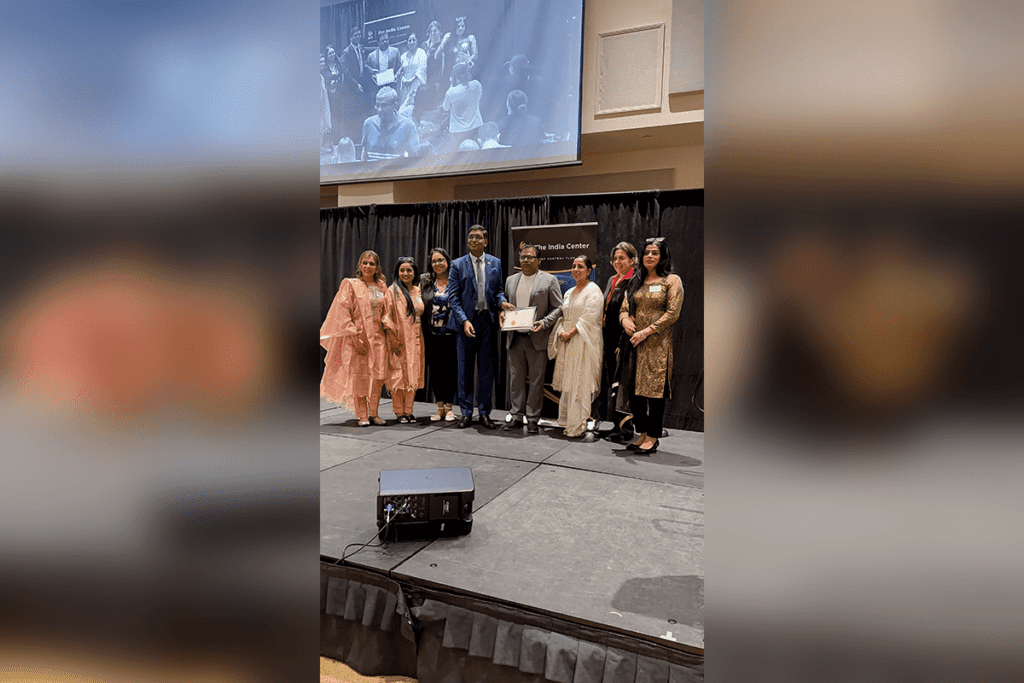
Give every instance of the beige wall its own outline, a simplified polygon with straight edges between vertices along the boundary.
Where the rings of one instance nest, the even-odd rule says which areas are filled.
[[[321,207],[366,205],[372,203],[402,203],[459,199],[662,189],[686,189],[703,187],[703,93],[669,96],[670,43],[672,14],[672,0],[646,0],[630,2],[619,0],[585,0],[582,113],[581,165],[557,168],[419,180],[327,186],[321,188]],[[663,71],[662,103],[659,111],[595,116],[596,68],[598,34],[657,23],[665,23],[665,61]]]

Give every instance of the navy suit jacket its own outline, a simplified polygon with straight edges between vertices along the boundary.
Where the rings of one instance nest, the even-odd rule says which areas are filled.
[[[344,77],[344,86],[350,98],[355,98],[368,101],[372,76],[369,68],[365,66],[365,62],[361,62],[358,54],[350,43],[339,55]],[[361,52],[365,59],[370,51],[365,46],[361,46]],[[367,107],[359,105],[357,113],[362,114]],[[359,92],[358,85],[363,85],[363,93]],[[352,108],[351,104],[345,105]]]
[[[463,323],[474,313],[478,296],[472,256],[468,254],[453,260],[449,274],[448,296],[450,303],[450,313],[447,325],[448,329],[462,334]],[[496,322],[497,315],[501,308],[501,304],[506,301],[503,289],[503,274],[501,260],[489,254],[484,255],[485,266],[484,270],[485,288],[484,298],[489,310],[492,324]]]

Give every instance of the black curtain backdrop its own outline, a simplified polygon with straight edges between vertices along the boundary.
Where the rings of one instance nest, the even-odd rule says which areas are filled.
[[[674,365],[671,383],[672,399],[666,405],[665,424],[696,431],[703,431],[703,413],[693,402],[694,393],[702,377],[704,365],[704,222],[703,192],[698,206],[683,196],[664,193],[660,198],[659,226],[658,235],[666,238],[673,260],[674,270],[681,278],[685,294],[680,317],[674,328]]]
[[[325,53],[327,44],[333,46],[339,57],[341,52],[349,45],[349,32],[353,26],[362,27],[364,21],[363,12],[363,0],[341,0],[339,3],[320,7],[321,18],[320,23],[321,40],[321,52]],[[362,45],[366,46],[365,37]]]
[[[641,252],[646,237],[665,236],[671,251],[674,272],[680,276],[685,290],[683,309],[674,329],[674,365],[671,383],[672,397],[666,408],[665,427],[703,432],[703,415],[691,399],[703,369],[703,189],[622,193],[528,197],[485,200],[347,207],[321,210],[321,320],[325,317],[342,279],[355,276],[358,255],[368,248],[377,252],[390,283],[398,256],[412,256],[423,269],[429,250],[437,246],[445,248],[454,259],[466,253],[466,239],[470,225],[479,223],[489,229],[488,253],[501,258],[506,277],[512,272],[511,227],[596,221],[598,225],[597,281],[602,287],[613,272],[608,256],[617,242],[630,241]],[[506,358],[504,346],[499,343],[494,406],[506,409]],[[431,401],[428,390],[418,391],[416,401]],[[321,349],[321,373],[324,355]]]

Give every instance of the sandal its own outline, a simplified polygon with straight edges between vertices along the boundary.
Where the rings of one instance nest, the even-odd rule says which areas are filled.
[[[401,424],[407,424],[408,422],[408,418],[404,415],[401,415],[397,416],[397,422]]]
[[[430,416],[430,421],[435,422],[445,419],[445,409],[443,405],[440,405],[436,414]]]
[[[378,416],[372,416],[369,418],[373,425],[380,426],[384,426],[387,424],[386,421]]]
[[[454,413],[451,409],[448,409],[445,418],[446,423],[447,422],[454,422],[456,421],[456,417]]]
[[[368,427],[370,424],[369,420],[361,420],[359,421],[358,422],[358,426],[363,427]]]

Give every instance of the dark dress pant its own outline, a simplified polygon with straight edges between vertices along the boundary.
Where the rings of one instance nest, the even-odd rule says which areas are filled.
[[[458,362],[456,344],[457,335],[453,334],[443,335],[435,335],[432,331],[428,331],[425,338],[426,346],[426,359],[430,374],[430,383],[433,393],[435,402],[450,404],[454,402],[456,386]]]
[[[458,402],[463,416],[471,416],[475,404],[481,415],[489,415],[492,408],[493,371],[496,354],[495,343],[495,327],[491,321],[491,313],[485,312],[474,312],[470,320],[477,336],[470,338],[461,331],[457,335],[458,382]],[[474,363],[477,369],[476,393],[474,402]]]

